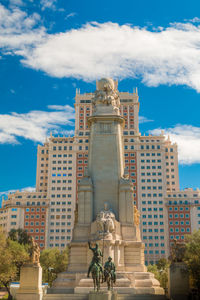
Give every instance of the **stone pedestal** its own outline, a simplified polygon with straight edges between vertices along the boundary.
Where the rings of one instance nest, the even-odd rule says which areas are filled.
[[[101,291],[97,292],[91,291],[89,294],[89,300],[116,300],[118,299],[117,294],[116,292],[112,291]]]
[[[16,299],[19,300],[42,300],[42,294],[43,296],[42,287],[42,270],[41,266],[32,264],[26,264],[21,268],[20,273],[20,287],[18,291],[17,290]]]
[[[189,293],[189,275],[187,267],[185,263],[181,262],[171,263],[169,270],[168,290],[168,295],[170,299],[173,298],[173,300],[182,300],[187,299],[187,297]]]

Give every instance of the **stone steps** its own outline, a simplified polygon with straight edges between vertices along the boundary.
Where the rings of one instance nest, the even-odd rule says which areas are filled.
[[[43,300],[88,300],[88,294],[47,294],[43,296]]]
[[[117,300],[167,300],[166,296],[162,295],[141,295],[131,294],[133,295],[129,294],[118,294]]]
[[[45,294],[47,295],[43,296],[43,300],[87,300],[89,299],[89,295],[87,294]],[[125,294],[119,294],[118,292],[117,299],[118,300],[167,300],[166,296],[162,295],[149,295]]]

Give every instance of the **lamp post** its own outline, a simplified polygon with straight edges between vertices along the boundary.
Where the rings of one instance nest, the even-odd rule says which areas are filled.
[[[49,284],[50,271],[51,273],[54,268],[50,267],[49,267],[48,268],[48,286]]]

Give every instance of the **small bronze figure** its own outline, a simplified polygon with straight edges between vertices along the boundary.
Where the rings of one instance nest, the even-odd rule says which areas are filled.
[[[94,285],[94,290],[100,291],[100,281],[101,275],[103,272],[103,268],[101,262],[101,257],[103,256],[101,251],[97,243],[96,242],[96,246],[93,248],[92,249],[91,244],[92,243],[88,242],[89,248],[93,253],[93,257],[89,267],[87,277],[89,277],[91,271]]]
[[[117,283],[116,282],[116,270],[115,272],[116,268],[114,262],[112,262],[112,257],[109,256],[107,261],[104,266],[104,281],[107,283],[108,289],[109,290],[113,289],[113,284]]]

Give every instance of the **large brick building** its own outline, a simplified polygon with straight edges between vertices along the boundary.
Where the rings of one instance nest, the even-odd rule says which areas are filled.
[[[134,187],[134,201],[140,212],[141,235],[146,247],[145,251],[146,263],[155,262],[161,257],[168,257],[172,238],[183,240],[186,233],[190,233],[195,229],[200,228],[200,192],[189,189],[183,191],[179,191],[178,156],[177,145],[171,142],[170,138],[166,139],[162,132],[159,136],[142,136],[139,131],[139,99],[137,89],[132,92],[119,92],[121,105],[120,111],[125,120],[123,136],[124,142],[124,156],[126,168]],[[92,113],[92,101],[93,93],[81,94],[77,89],[75,100],[75,133],[73,137],[55,136],[51,135],[44,144],[38,146],[37,162],[36,195],[46,195],[46,214],[41,213],[40,220],[45,215],[45,247],[56,247],[63,249],[71,240],[74,221],[74,211],[76,207],[77,197],[77,189],[79,181],[83,176],[88,157],[90,131],[88,126],[87,119]],[[27,206],[30,210],[26,212],[26,217],[23,222],[19,222],[15,227],[23,227],[32,235],[29,221],[33,207],[25,200]],[[3,206],[0,211],[0,222],[6,221],[2,227],[7,231],[13,227],[9,218],[5,219],[5,210],[8,200],[3,202]],[[10,223],[5,226],[6,222]]]

